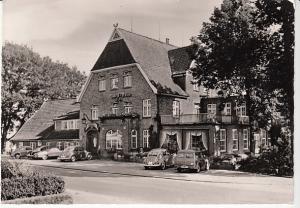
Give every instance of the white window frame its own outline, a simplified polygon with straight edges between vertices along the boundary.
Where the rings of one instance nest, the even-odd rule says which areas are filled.
[[[248,150],[249,148],[249,134],[248,129],[243,129],[243,148],[244,150]],[[245,146],[246,143],[246,148]]]
[[[146,99],[144,100],[143,101],[143,117],[151,117],[151,99]]]
[[[243,117],[247,116],[246,107],[246,103],[242,103],[239,107],[237,103],[236,106],[236,115],[242,117]]]
[[[112,77],[111,80],[111,89],[118,89],[119,78],[117,77]]]
[[[219,144],[220,152],[226,152],[227,150],[227,140],[226,129],[220,129],[220,144]],[[223,141],[224,143],[225,144],[221,144]]]
[[[67,130],[68,128],[68,124],[67,120],[62,120],[61,125],[61,129],[63,130]]]
[[[200,88],[200,87],[197,82],[197,80],[193,80],[193,84],[192,82],[193,87],[193,91],[199,92]]]
[[[106,91],[106,79],[100,79],[99,82],[99,92]]]
[[[115,144],[116,148],[116,149],[120,149],[124,148],[122,146],[122,140],[120,139],[121,140],[115,139],[110,139],[112,138],[107,139],[107,134],[109,134],[110,132],[110,134],[114,133],[113,130],[110,130],[106,133],[105,144],[106,142],[105,146],[106,144],[106,149],[112,149],[114,145],[112,144]],[[118,130],[117,129],[117,134],[120,134]]]
[[[149,143],[149,139],[150,135],[149,134],[149,130],[143,130],[143,148],[149,148],[150,147]]]
[[[266,130],[262,129],[261,132],[261,146],[263,147],[267,146],[267,134]]]
[[[232,149],[233,151],[237,151],[239,149],[238,134],[238,130],[236,129],[232,129]],[[235,147],[236,145],[236,149]]]
[[[37,148],[36,147],[36,142],[30,142],[30,147],[33,149]]]
[[[61,150],[63,146],[62,144],[63,143],[59,141],[59,142],[56,143],[56,147],[60,150]]]
[[[40,146],[42,146],[42,141],[38,141],[37,144],[38,148]]]
[[[209,114],[216,115],[216,104],[207,104],[207,113]]]
[[[50,144],[50,142],[46,142],[46,146],[48,150],[50,147],[51,142]]]
[[[224,111],[224,115],[231,115],[232,111],[231,113],[231,103],[225,103]]]
[[[118,105],[117,104],[113,104],[112,110],[112,114],[117,115],[119,110]]]
[[[93,107],[92,109],[91,107],[91,120],[98,120],[98,112],[99,112],[97,107]]]
[[[131,106],[125,106],[125,110],[124,108],[125,114],[128,114],[132,112],[133,107]]]
[[[137,130],[132,130],[131,133],[131,147],[132,149],[136,149],[137,147]]]
[[[123,79],[124,77],[124,88],[132,87],[132,77],[131,73],[128,73],[124,74]]]
[[[178,117],[180,114],[180,102],[178,100],[174,100],[173,103],[172,107],[173,109],[173,117]]]

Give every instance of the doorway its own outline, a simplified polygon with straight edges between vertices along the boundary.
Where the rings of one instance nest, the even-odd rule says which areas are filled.
[[[97,156],[97,154],[99,143],[98,133],[97,130],[90,130],[87,134],[87,143],[86,148],[87,146],[87,151],[91,152],[91,154],[95,156],[96,154]]]

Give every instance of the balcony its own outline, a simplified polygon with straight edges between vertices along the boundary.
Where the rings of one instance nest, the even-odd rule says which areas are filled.
[[[241,116],[221,115],[217,115],[205,113],[202,113],[198,114],[184,114],[179,116],[167,115],[161,115],[161,123],[164,124],[196,124],[207,123],[211,123],[216,124],[214,123],[222,124],[220,123],[227,124],[249,124],[249,117],[247,116]]]

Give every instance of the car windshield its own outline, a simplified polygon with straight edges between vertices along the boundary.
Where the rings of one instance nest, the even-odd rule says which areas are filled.
[[[149,151],[148,156],[157,156],[161,153],[157,152],[150,152]]]
[[[178,153],[177,156],[179,158],[193,158],[194,156],[194,154],[192,153]]]
[[[73,151],[75,147],[73,146],[69,146],[71,147],[66,147],[68,148],[64,149],[64,153],[65,152]]]

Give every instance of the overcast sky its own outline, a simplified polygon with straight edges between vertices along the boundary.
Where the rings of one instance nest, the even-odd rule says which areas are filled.
[[[157,39],[159,38],[159,24],[160,26],[160,39],[164,41],[166,37],[170,38],[170,43],[179,46],[184,46],[190,44],[189,38],[198,34],[201,28],[203,22],[208,20],[213,11],[214,7],[219,7],[223,0],[108,0],[5,0],[3,8],[4,28],[4,40],[10,41],[21,44],[26,44],[38,52],[43,56],[50,56],[52,59],[66,62],[71,66],[76,65],[80,70],[88,73],[101,53],[107,42],[112,32],[114,23],[119,22],[119,27],[130,30],[132,21],[133,32],[141,34]]]

